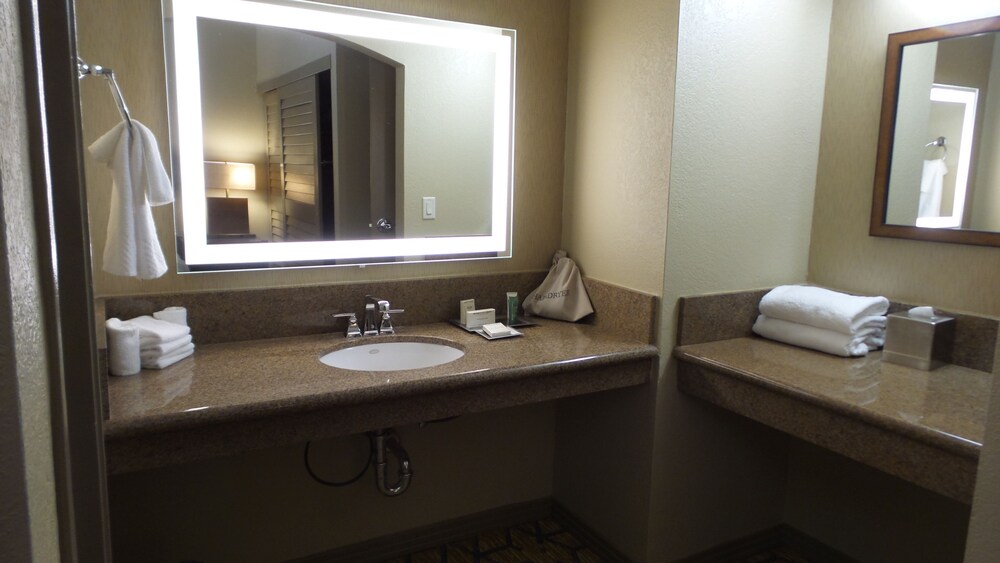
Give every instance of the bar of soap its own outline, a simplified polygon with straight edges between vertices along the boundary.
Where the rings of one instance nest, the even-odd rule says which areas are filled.
[[[483,328],[484,332],[491,337],[504,336],[511,334],[511,330],[506,326],[502,323],[490,323],[488,324],[484,324],[482,328]]]

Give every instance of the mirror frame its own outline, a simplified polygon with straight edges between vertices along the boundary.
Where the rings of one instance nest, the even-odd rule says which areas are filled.
[[[1000,233],[965,229],[948,229],[886,224],[890,168],[893,150],[893,139],[895,131],[897,102],[903,51],[905,46],[986,33],[1000,31],[1000,16],[952,24],[889,34],[888,41],[876,165],[869,235],[873,236],[987,246],[1000,246]]]
[[[515,30],[458,22],[453,22],[298,0],[164,0],[164,21],[169,32],[166,48],[173,114],[171,118],[175,190],[181,191],[185,262],[201,271],[227,266],[258,269],[266,262],[278,267],[343,266],[464,259],[507,258],[511,257],[515,67]],[[392,40],[402,37],[423,44],[451,47],[473,44],[496,55],[491,212],[491,231],[489,235],[338,241],[285,242],[261,244],[207,244],[204,161],[201,118],[201,92],[197,24],[199,17],[312,31],[345,37],[360,36]],[[196,38],[178,42],[178,37]]]

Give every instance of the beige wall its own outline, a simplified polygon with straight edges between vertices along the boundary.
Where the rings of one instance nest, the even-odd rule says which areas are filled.
[[[566,177],[563,203],[563,244],[587,276],[654,295],[661,293],[662,285],[677,26],[677,1],[614,2],[582,0],[572,2],[567,120]],[[633,561],[645,561],[649,532],[646,526],[650,499],[652,419],[652,386],[566,400],[558,406],[555,499]]]
[[[670,154],[676,27],[676,2],[649,0],[626,2],[574,1],[571,71],[567,104],[567,134],[565,194],[563,200],[563,244],[587,276],[658,296],[662,289],[663,254],[666,232],[666,209]]]
[[[991,403],[994,407],[988,410],[987,426],[984,441],[985,446],[980,456],[977,478],[977,484],[973,503],[965,554],[965,561],[972,563],[990,563],[996,559],[996,554],[1000,552],[1000,534],[996,533],[1000,526],[1000,408],[996,408],[1000,403],[1000,385],[994,384],[991,390]],[[998,340],[995,355],[993,373],[995,378],[1000,376],[1000,340]]]
[[[43,305],[39,277],[38,249],[35,237],[34,208],[29,157],[21,44],[16,3],[2,3],[0,7],[0,108],[0,183],[0,294],[0,452],[0,559],[11,561],[59,561],[59,546],[49,403],[48,370]]]
[[[677,392],[675,367],[669,356],[675,339],[676,301],[681,296],[805,281],[822,100],[831,0],[785,1],[764,5],[718,1],[681,3],[668,223],[661,323],[662,372],[657,393],[648,561],[672,560],[781,523],[785,470],[784,438]]]
[[[809,259],[809,282],[859,293],[887,295],[900,300],[1000,317],[1000,293],[996,289],[996,274],[1000,269],[1000,253],[991,248],[870,237],[868,233],[887,34],[894,32],[994,15],[997,8],[975,0],[948,2],[893,0],[837,0],[832,22],[822,130]]]
[[[559,247],[562,226],[563,152],[565,129],[566,64],[568,3],[564,0],[548,2],[521,0],[498,3],[467,2],[459,0],[358,0],[341,4],[518,29],[518,41],[515,137],[513,258],[503,260],[316,269],[185,275],[169,273],[161,279],[143,282],[107,275],[95,263],[95,292],[97,296],[236,288],[286,286],[340,282],[441,276],[455,274],[528,271],[547,268],[553,252]],[[161,152],[167,157],[167,123],[160,0],[92,0],[77,9],[79,50],[85,59],[114,69],[135,118],[150,127],[160,140]],[[120,120],[105,83],[93,79],[82,82],[84,141],[88,145]],[[110,173],[88,158],[86,175],[94,256],[100,256],[104,248],[110,191]],[[165,254],[173,271],[172,209],[168,206],[153,209]]]

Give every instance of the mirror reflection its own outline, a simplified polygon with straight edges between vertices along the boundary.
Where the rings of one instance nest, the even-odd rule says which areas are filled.
[[[873,211],[872,234],[980,244],[998,244],[996,238],[984,237],[981,233],[1000,233],[1000,40],[995,30],[1000,28],[1000,17],[891,35],[887,57],[886,86]],[[917,232],[926,229],[957,232],[953,234],[925,234]],[[896,226],[916,229],[892,230]],[[971,231],[967,237],[960,231]]]
[[[175,177],[180,177],[179,248],[187,265],[212,269],[224,264],[355,263],[465,256],[509,256],[510,140],[513,41],[511,31],[297,2],[270,3],[240,0],[200,3],[194,0],[175,0],[166,7],[175,94]]]
[[[989,87],[993,68],[1000,65],[1000,56],[994,56],[998,43],[995,32],[970,37],[958,38],[907,46],[903,50],[902,68],[897,106],[897,124],[893,144],[895,148],[889,186],[890,201],[887,223],[936,228],[965,228],[1000,231],[1000,209],[992,209],[989,202],[999,187],[994,177],[996,173],[989,158],[972,160],[976,147],[997,145],[996,128],[986,121],[987,115],[994,119],[1000,99],[1000,86],[993,92]]]

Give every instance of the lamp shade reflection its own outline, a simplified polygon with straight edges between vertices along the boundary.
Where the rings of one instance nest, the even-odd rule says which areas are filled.
[[[205,161],[205,187],[209,189],[244,190],[256,190],[256,178],[255,165],[251,163],[245,163],[210,161]]]

